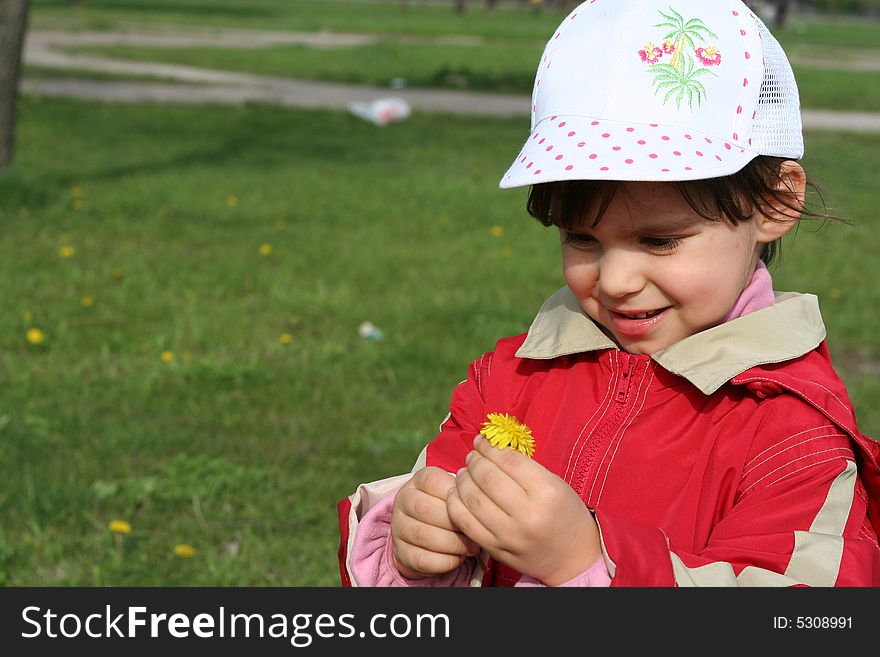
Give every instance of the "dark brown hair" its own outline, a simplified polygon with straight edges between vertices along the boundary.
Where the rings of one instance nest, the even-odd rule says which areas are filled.
[[[774,220],[780,220],[768,214],[768,205],[794,221],[801,216],[824,220],[842,220],[822,212],[812,210],[800,203],[781,165],[790,158],[758,156],[736,173],[726,176],[699,180],[670,182],[699,216],[712,221],[726,220],[735,225],[750,219],[756,211]],[[568,229],[581,225],[595,227],[600,221],[623,181],[573,180],[535,184],[530,188],[527,203],[527,212],[546,226],[555,226]],[[778,240],[764,245],[760,258],[768,265],[781,252]],[[821,207],[825,207],[821,192],[808,178],[806,185],[817,193]],[[595,207],[595,218],[590,222],[585,215]]]

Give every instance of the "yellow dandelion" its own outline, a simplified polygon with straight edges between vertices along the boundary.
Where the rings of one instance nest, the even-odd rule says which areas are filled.
[[[83,296],[80,300],[80,305],[85,308],[90,307],[94,305],[94,299],[90,296]]]
[[[840,289],[836,288],[831,288],[829,294],[830,298],[834,300],[840,298],[841,294],[841,293]]]
[[[289,334],[285,333],[280,335],[278,339],[280,343],[286,345],[291,343],[293,339],[293,337]]]
[[[71,196],[75,198],[78,198],[82,196],[83,192],[82,188],[77,186],[73,187],[71,187],[69,191]]]
[[[26,339],[29,343],[34,345],[38,345],[42,344],[45,340],[45,333],[41,329],[35,327],[29,328],[26,333]]]
[[[75,253],[74,247],[67,245],[60,247],[59,252],[60,257],[64,258],[68,258],[72,257]]]
[[[78,198],[77,198],[72,201],[72,206],[74,210],[81,210],[84,208],[84,204],[82,200]]]
[[[489,231],[491,236],[498,238],[504,236],[504,228],[499,225],[493,225]]]
[[[488,439],[491,445],[499,449],[511,448],[518,451],[532,458],[535,450],[535,442],[529,427],[510,415],[498,413],[487,413],[488,421],[484,423],[480,433]]]
[[[165,350],[161,353],[160,358],[162,362],[167,363],[172,363],[175,359],[174,352]]]
[[[238,203],[238,198],[234,195],[229,195],[227,198],[227,204],[230,206],[236,206]]]
[[[260,245],[259,250],[259,251],[262,255],[267,256],[271,254],[272,252],[272,248],[270,244],[266,243]]]
[[[187,558],[195,556],[197,550],[193,546],[186,544],[179,544],[174,546],[174,554],[179,557]]]
[[[115,519],[109,522],[108,527],[110,531],[116,534],[126,534],[130,533],[132,528],[129,522],[123,520]]]

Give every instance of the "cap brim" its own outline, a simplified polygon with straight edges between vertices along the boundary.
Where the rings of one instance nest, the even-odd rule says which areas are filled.
[[[544,119],[533,130],[520,153],[499,183],[500,188],[512,188],[547,182],[572,180],[679,181],[719,177],[738,172],[759,153],[742,145],[737,135],[727,139],[681,126],[622,122],[583,116],[560,116]]]

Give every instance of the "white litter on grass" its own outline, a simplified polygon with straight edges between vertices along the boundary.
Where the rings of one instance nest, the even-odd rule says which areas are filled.
[[[371,101],[349,103],[348,107],[351,113],[365,120],[380,126],[384,126],[389,124],[406,120],[412,112],[409,105],[403,98],[391,97],[389,98],[382,98]]]
[[[382,332],[373,324],[367,321],[359,325],[358,332],[361,337],[368,340],[381,340],[383,336]]]

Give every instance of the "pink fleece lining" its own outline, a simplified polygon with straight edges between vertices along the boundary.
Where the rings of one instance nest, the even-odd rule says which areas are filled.
[[[734,305],[724,318],[722,322],[727,322],[742,316],[773,305],[775,301],[775,296],[773,292],[771,276],[765,264],[759,260],[749,284],[744,289]]]
[[[459,568],[441,575],[420,579],[411,579],[403,577],[394,565],[392,554],[391,523],[395,493],[392,493],[377,503],[361,520],[356,532],[355,539],[350,556],[352,575],[358,586],[367,587],[444,587],[465,586],[469,584],[475,565],[475,559],[466,559]]]

